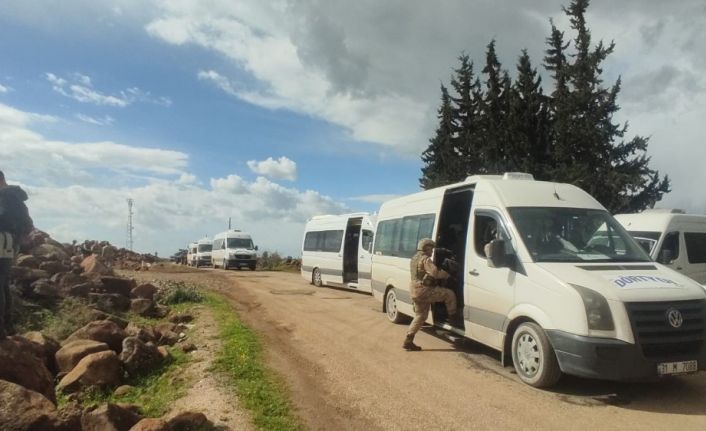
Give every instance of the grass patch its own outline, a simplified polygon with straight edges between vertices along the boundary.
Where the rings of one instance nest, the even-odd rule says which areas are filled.
[[[265,367],[261,344],[255,333],[239,321],[233,310],[221,296],[207,294],[205,303],[213,310],[218,323],[223,346],[222,350],[217,354],[214,364],[215,370],[223,373],[245,407],[250,411],[254,425],[261,430],[302,430],[303,426],[293,413],[283,383],[269,370]]]
[[[182,397],[186,394],[188,383],[180,372],[183,367],[189,360],[189,356],[178,349],[170,347],[171,358],[160,367],[155,369],[144,375],[132,378],[123,383],[134,387],[131,391],[118,397],[113,394],[114,388],[99,390],[88,391],[81,394],[80,400],[82,407],[90,407],[108,403],[126,403],[140,405],[144,417],[160,417],[168,412],[173,402]],[[66,394],[57,393],[57,398],[60,409],[68,402]]]
[[[20,333],[31,331],[40,331],[46,335],[59,340],[63,340],[75,331],[85,325],[92,320],[91,316],[92,310],[84,299],[69,297],[61,301],[54,307],[50,309],[43,309],[22,315],[18,320],[18,329]]]
[[[161,304],[171,306],[184,303],[198,303],[203,302],[204,298],[203,294],[198,290],[197,286],[179,281],[168,281],[159,283],[160,287],[156,297],[156,301]]]

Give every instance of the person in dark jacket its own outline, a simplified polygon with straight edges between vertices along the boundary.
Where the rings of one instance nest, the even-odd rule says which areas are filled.
[[[33,224],[25,203],[28,198],[27,194],[18,186],[11,186],[6,183],[4,175],[0,170],[0,340],[14,333],[12,321],[12,303],[9,286],[10,271],[21,243],[33,229]]]

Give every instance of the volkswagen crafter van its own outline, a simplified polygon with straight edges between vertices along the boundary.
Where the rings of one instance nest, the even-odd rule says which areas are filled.
[[[472,176],[462,182],[391,200],[381,205],[372,258],[372,291],[391,321],[399,322],[414,314],[409,288],[410,278],[409,262],[419,240],[428,237],[455,254],[460,268],[446,283],[456,294],[463,318],[456,326],[449,325],[443,303],[432,307],[430,323],[501,351],[503,363],[512,362],[520,378],[530,386],[547,387],[556,383],[562,373],[593,378],[630,381],[651,379],[666,375],[695,372],[705,368],[704,331],[706,316],[706,295],[703,288],[691,279],[653,261],[620,224],[589,194],[573,185],[536,181],[528,174],[510,173],[503,176]]]
[[[233,267],[237,269],[248,268],[255,271],[257,263],[257,253],[258,247],[254,245],[251,235],[245,232],[233,229],[218,234],[214,236],[211,256],[213,268],[220,267],[226,270]]]

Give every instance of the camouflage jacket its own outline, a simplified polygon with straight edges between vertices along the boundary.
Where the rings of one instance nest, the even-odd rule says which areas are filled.
[[[410,287],[410,291],[412,299],[422,300],[429,291],[438,285],[438,280],[442,280],[448,278],[449,274],[435,265],[431,257],[425,255],[422,251],[418,251],[411,259],[410,264],[411,280]]]

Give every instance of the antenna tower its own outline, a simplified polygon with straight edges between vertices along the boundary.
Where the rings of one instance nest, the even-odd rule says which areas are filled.
[[[126,237],[126,248],[131,251],[133,251],[133,229],[134,231],[133,223],[133,209],[134,201],[131,197],[127,199],[128,209],[127,234]]]

